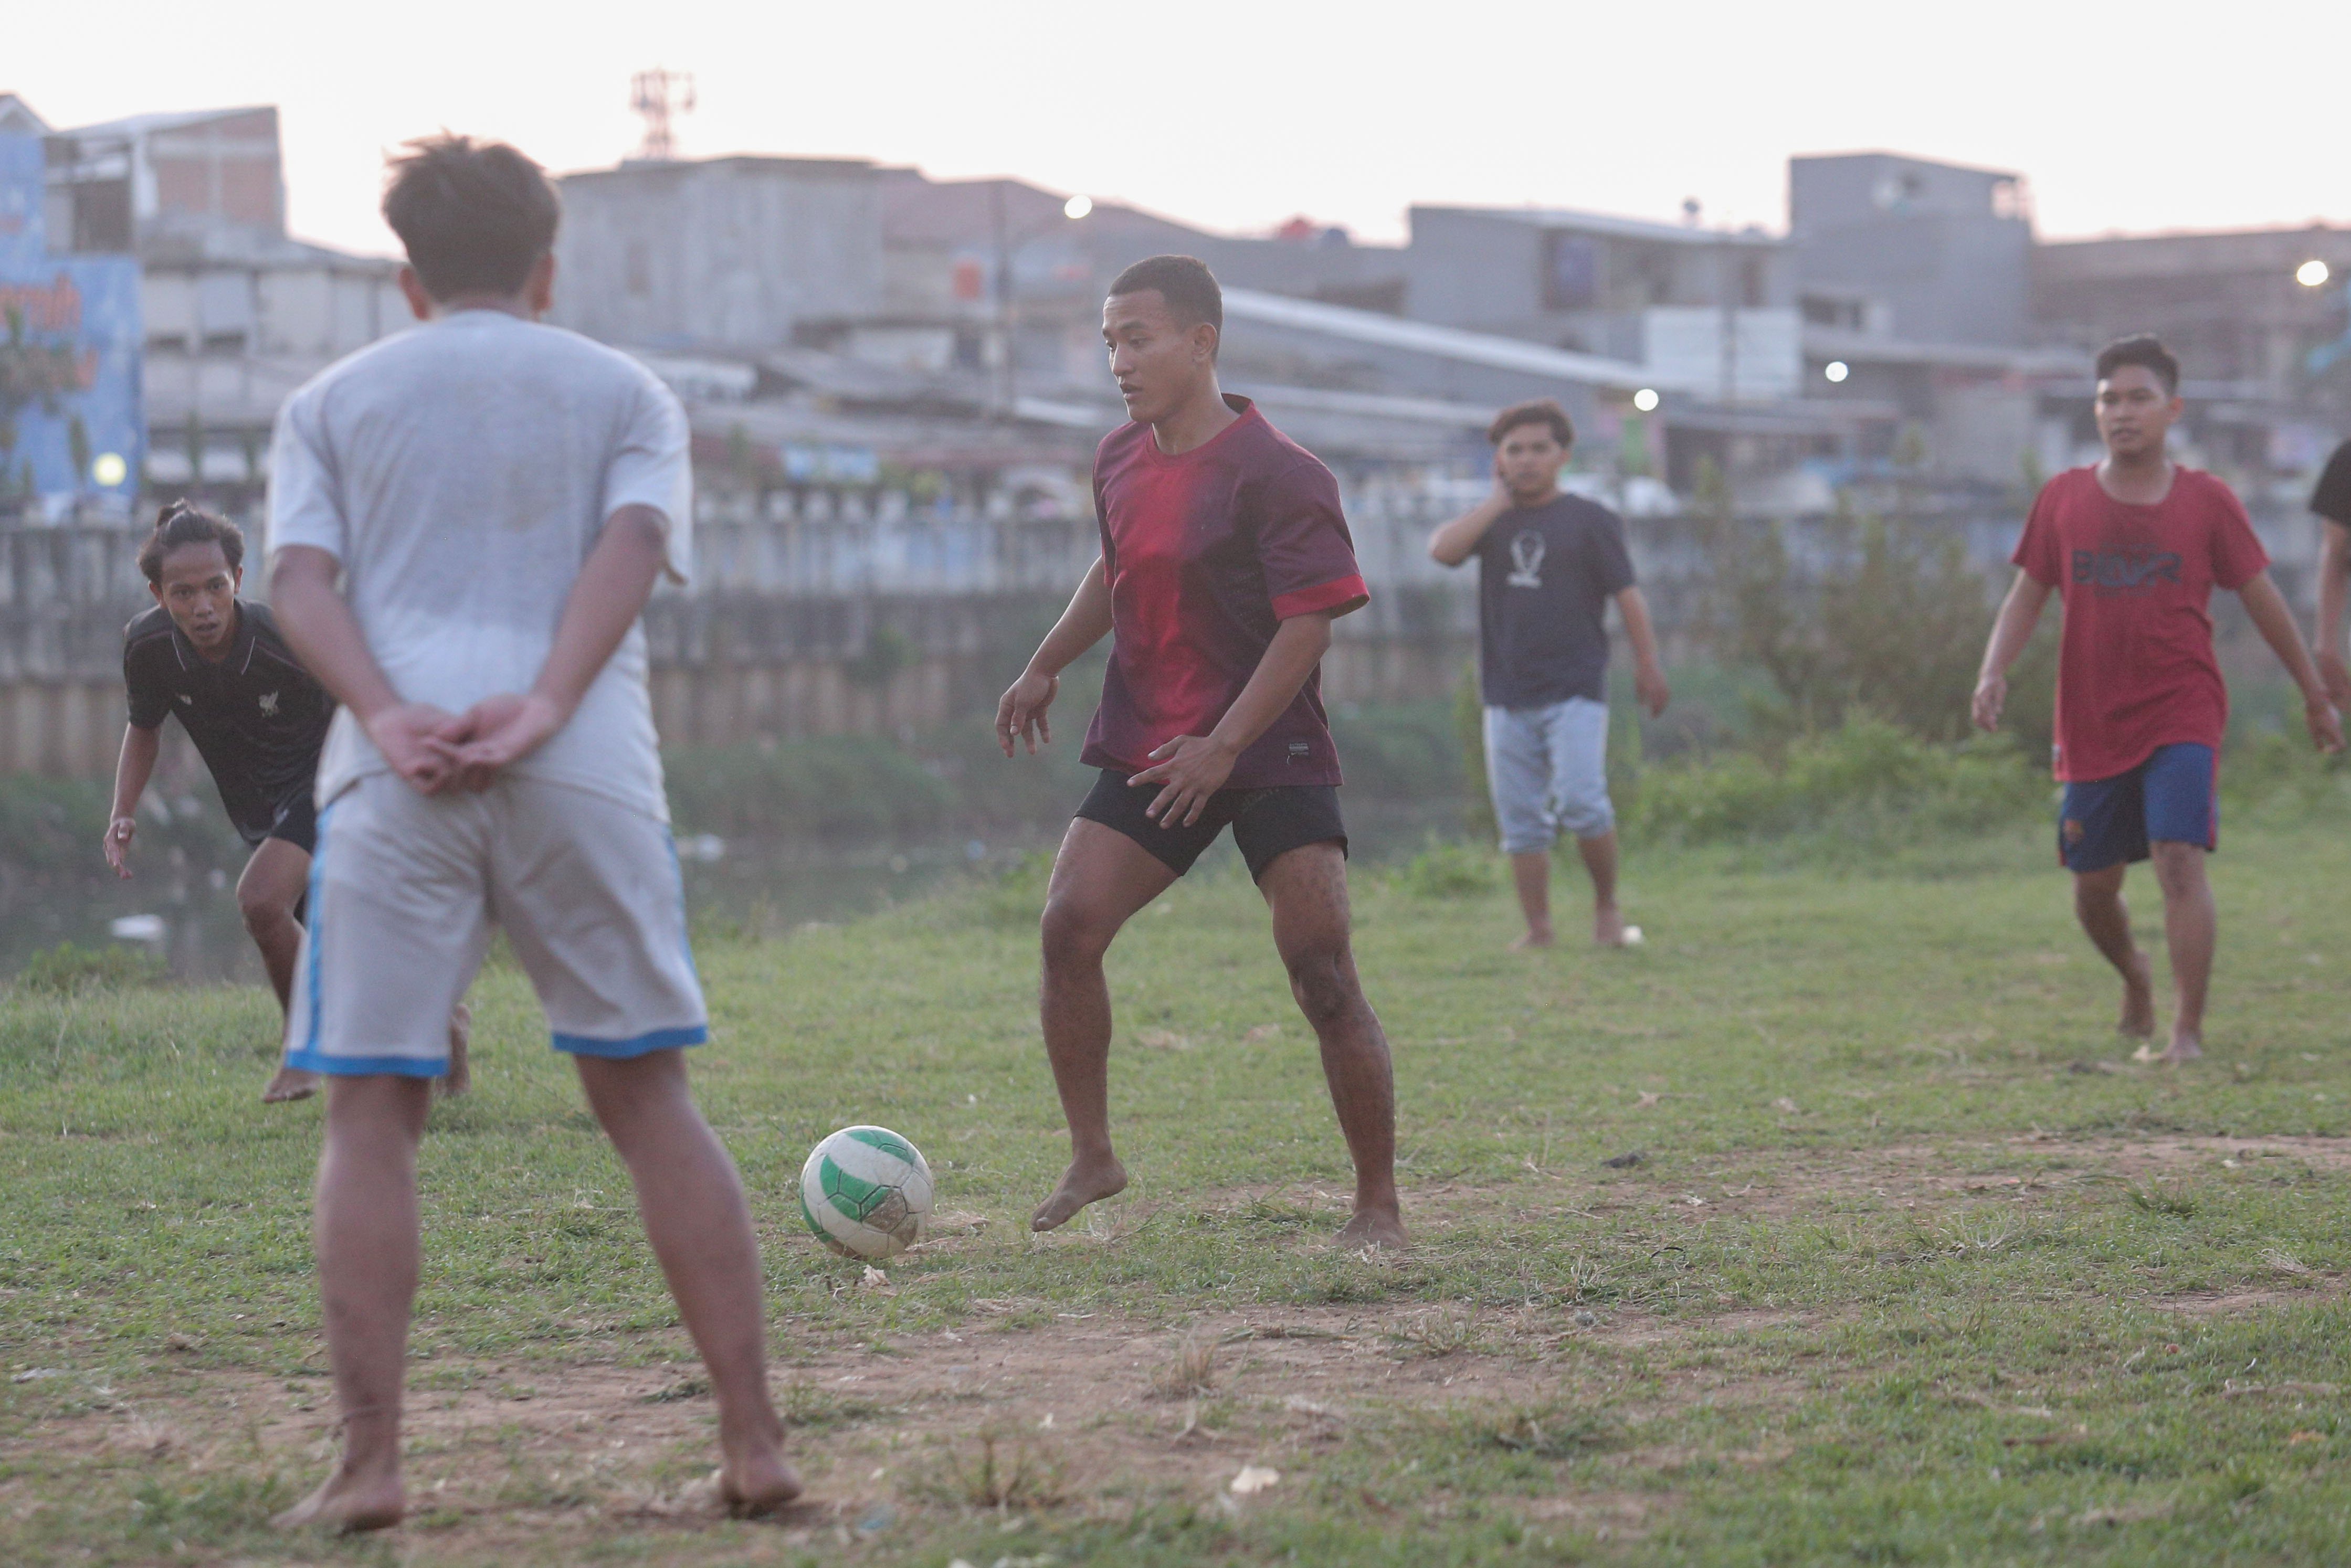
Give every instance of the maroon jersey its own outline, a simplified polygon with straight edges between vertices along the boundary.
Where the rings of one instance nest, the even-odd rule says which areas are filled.
[[[1240,417],[1205,444],[1176,456],[1163,454],[1147,425],[1130,422],[1106,437],[1097,452],[1093,485],[1113,620],[1113,646],[1100,705],[1081,759],[1089,766],[1141,772],[1155,748],[1178,736],[1210,734],[1255,672],[1281,621],[1303,613],[1347,614],[1368,601],[1332,475],[1321,462],[1273,428],[1247,398],[1226,397]],[[1342,772],[1319,694],[1319,667],[1286,710],[1238,758],[1226,788],[1339,784]]]
[[[2055,776],[2064,781],[2095,781],[2128,772],[2165,744],[2189,742],[2220,748],[2229,701],[2215,654],[2209,601],[2212,589],[2238,591],[2269,564],[2243,507],[2225,484],[2206,472],[2180,466],[2164,500],[2152,505],[2124,503],[2106,493],[2091,466],[2064,471],[2046,484],[2035,502],[2012,561],[2029,575],[2060,592],[2064,608],[2055,716]]]

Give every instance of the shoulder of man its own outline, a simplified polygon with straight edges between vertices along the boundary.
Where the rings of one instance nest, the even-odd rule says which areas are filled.
[[[1136,421],[1129,420],[1114,427],[1102,436],[1097,445],[1094,465],[1097,474],[1107,465],[1119,460],[1134,450],[1139,439],[1148,439],[1148,427]]]
[[[2181,465],[2174,482],[2184,488],[2189,497],[2200,506],[2212,507],[2233,515],[2245,515],[2246,509],[2235,491],[2222,479],[2209,471]]]
[[[1253,402],[1244,416],[1248,425],[1236,433],[1235,452],[1270,476],[1286,476],[1294,471],[1308,466],[1326,476],[1331,471],[1313,453],[1272,423],[1260,406]]]
[[[1564,491],[1552,505],[1562,519],[1622,533],[1624,528],[1623,517],[1612,508],[1590,497]]]
[[[354,379],[365,380],[387,362],[412,353],[424,336],[415,325],[381,337],[327,364],[288,394],[284,406],[287,413],[310,409],[329,394],[332,388]]]
[[[275,619],[274,612],[267,604],[240,598],[237,601],[241,614],[251,627],[256,642],[292,662],[291,650]]]
[[[2046,479],[2035,497],[2032,509],[2034,515],[2043,515],[2084,498],[2094,497],[2103,493],[2093,465],[2081,465],[2062,470]]]
[[[172,628],[168,613],[161,605],[154,605],[132,617],[126,625],[124,634],[124,648],[127,656],[159,640],[168,641]]]

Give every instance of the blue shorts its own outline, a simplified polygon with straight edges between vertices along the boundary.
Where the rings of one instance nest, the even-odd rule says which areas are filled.
[[[2059,821],[2060,861],[2070,872],[2084,873],[2148,859],[2151,841],[2198,843],[2209,852],[2218,846],[2217,757],[2214,748],[2199,743],[2176,743],[2158,747],[2145,761],[2126,773],[2101,780],[2068,782],[2064,787]]]

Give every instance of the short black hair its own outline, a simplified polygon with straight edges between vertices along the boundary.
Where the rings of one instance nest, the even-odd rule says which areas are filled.
[[[392,159],[381,209],[387,223],[398,235],[426,293],[437,300],[477,293],[511,295],[523,288],[534,266],[552,246],[560,216],[560,198],[541,167],[509,144],[445,133],[408,142],[405,155]]]
[[[1541,399],[1516,404],[1503,410],[1494,418],[1488,431],[1489,443],[1498,446],[1513,429],[1531,424],[1548,425],[1562,448],[1573,448],[1574,431],[1571,419],[1562,405],[1554,399]]]
[[[241,570],[246,540],[241,530],[235,523],[182,499],[162,507],[154,528],[138,553],[137,563],[149,583],[160,587],[163,561],[170,552],[184,546],[212,543],[218,545],[232,573]]]
[[[1223,325],[1223,305],[1221,287],[1206,263],[1193,256],[1169,254],[1151,256],[1130,265],[1113,279],[1107,293],[1112,297],[1150,290],[1157,290],[1179,322],[1188,326],[1205,322],[1217,329],[1220,343]]]
[[[2168,394],[2178,394],[2181,370],[2177,357],[2153,334],[2136,334],[2112,341],[2100,351],[2095,361],[2095,377],[2100,382],[2109,378],[2116,370],[2135,364],[2150,370],[2163,384]]]

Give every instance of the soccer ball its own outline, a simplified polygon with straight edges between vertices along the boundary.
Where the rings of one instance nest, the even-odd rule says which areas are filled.
[[[927,1164],[909,1140],[883,1127],[862,1125],[840,1129],[823,1139],[810,1153],[802,1169],[800,1185],[803,1218],[813,1235],[844,1256],[870,1260],[892,1258],[917,1241],[934,1204],[934,1181]]]

